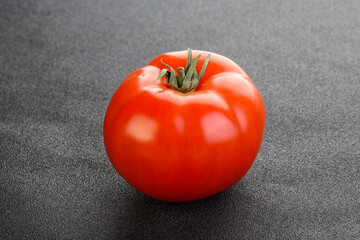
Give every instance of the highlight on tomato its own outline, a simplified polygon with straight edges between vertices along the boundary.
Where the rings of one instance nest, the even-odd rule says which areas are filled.
[[[105,116],[104,125],[104,142],[109,159],[119,174],[132,186],[141,192],[155,199],[174,202],[192,201],[208,197],[224,190],[235,184],[247,173],[254,161],[260,148],[264,132],[265,118],[265,109],[261,95],[250,78],[241,67],[231,60],[221,55],[204,51],[187,50],[166,53],[157,57],[144,67],[130,74],[119,86],[112,97]]]

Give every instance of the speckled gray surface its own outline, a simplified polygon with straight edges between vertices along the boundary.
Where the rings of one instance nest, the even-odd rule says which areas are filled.
[[[360,1],[355,1],[158,1],[59,1],[43,0],[35,1],[1,0],[0,6],[0,239],[337,239],[360,239]],[[258,156],[251,170],[239,183],[220,194],[197,202],[176,204],[152,200],[133,189],[115,172],[106,155],[102,139],[102,124],[107,105],[115,89],[126,76],[164,52],[189,48],[216,52],[234,60],[250,75],[263,97],[267,115],[264,140]]]

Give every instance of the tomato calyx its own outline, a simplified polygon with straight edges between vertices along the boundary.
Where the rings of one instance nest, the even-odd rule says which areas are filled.
[[[187,60],[186,67],[178,67],[176,71],[177,71],[178,75],[176,75],[175,70],[169,65],[165,63],[160,59],[163,64],[171,70],[166,69],[162,69],[158,77],[155,81],[160,79],[161,77],[165,76],[167,82],[171,87],[172,89],[182,93],[189,93],[195,91],[196,88],[204,74],[207,66],[210,60],[210,53],[206,58],[199,74],[198,74],[196,70],[196,66],[201,56],[202,55],[198,55],[193,61],[192,56],[192,52],[190,48],[188,50],[188,56]]]

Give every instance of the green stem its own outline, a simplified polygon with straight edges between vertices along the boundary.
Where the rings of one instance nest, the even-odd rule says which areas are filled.
[[[178,77],[176,74],[174,69],[169,65],[164,63],[161,58],[161,62],[167,67],[170,68],[170,72],[168,69],[163,69],[160,73],[158,77],[155,81],[160,79],[161,77],[165,76],[167,81],[170,85],[172,89],[182,93],[187,93],[195,91],[196,88],[204,74],[210,59],[210,53],[207,57],[203,65],[199,75],[196,70],[196,66],[199,59],[202,55],[198,55],[194,61],[192,58],[192,53],[191,49],[188,49],[188,56],[187,61],[186,68],[180,67],[177,69]]]

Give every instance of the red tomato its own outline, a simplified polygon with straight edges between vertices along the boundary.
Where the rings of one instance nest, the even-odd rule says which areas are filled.
[[[104,122],[104,140],[107,153],[113,165],[120,175],[132,186],[150,197],[161,200],[177,202],[198,200],[220,192],[238,182],[249,170],[259,150],[263,137],[265,121],[265,110],[262,98],[252,81],[242,68],[226,57],[212,53],[205,73],[199,84],[193,92],[185,93],[179,92],[171,88],[164,77],[154,82],[164,66],[159,59],[176,69],[181,66],[185,67],[187,63],[188,51],[177,51],[163,54],[152,61],[146,66],[130,74],[120,85],[113,96],[107,110]],[[209,52],[201,51],[193,51],[194,56],[201,55],[196,68],[198,73]]]

